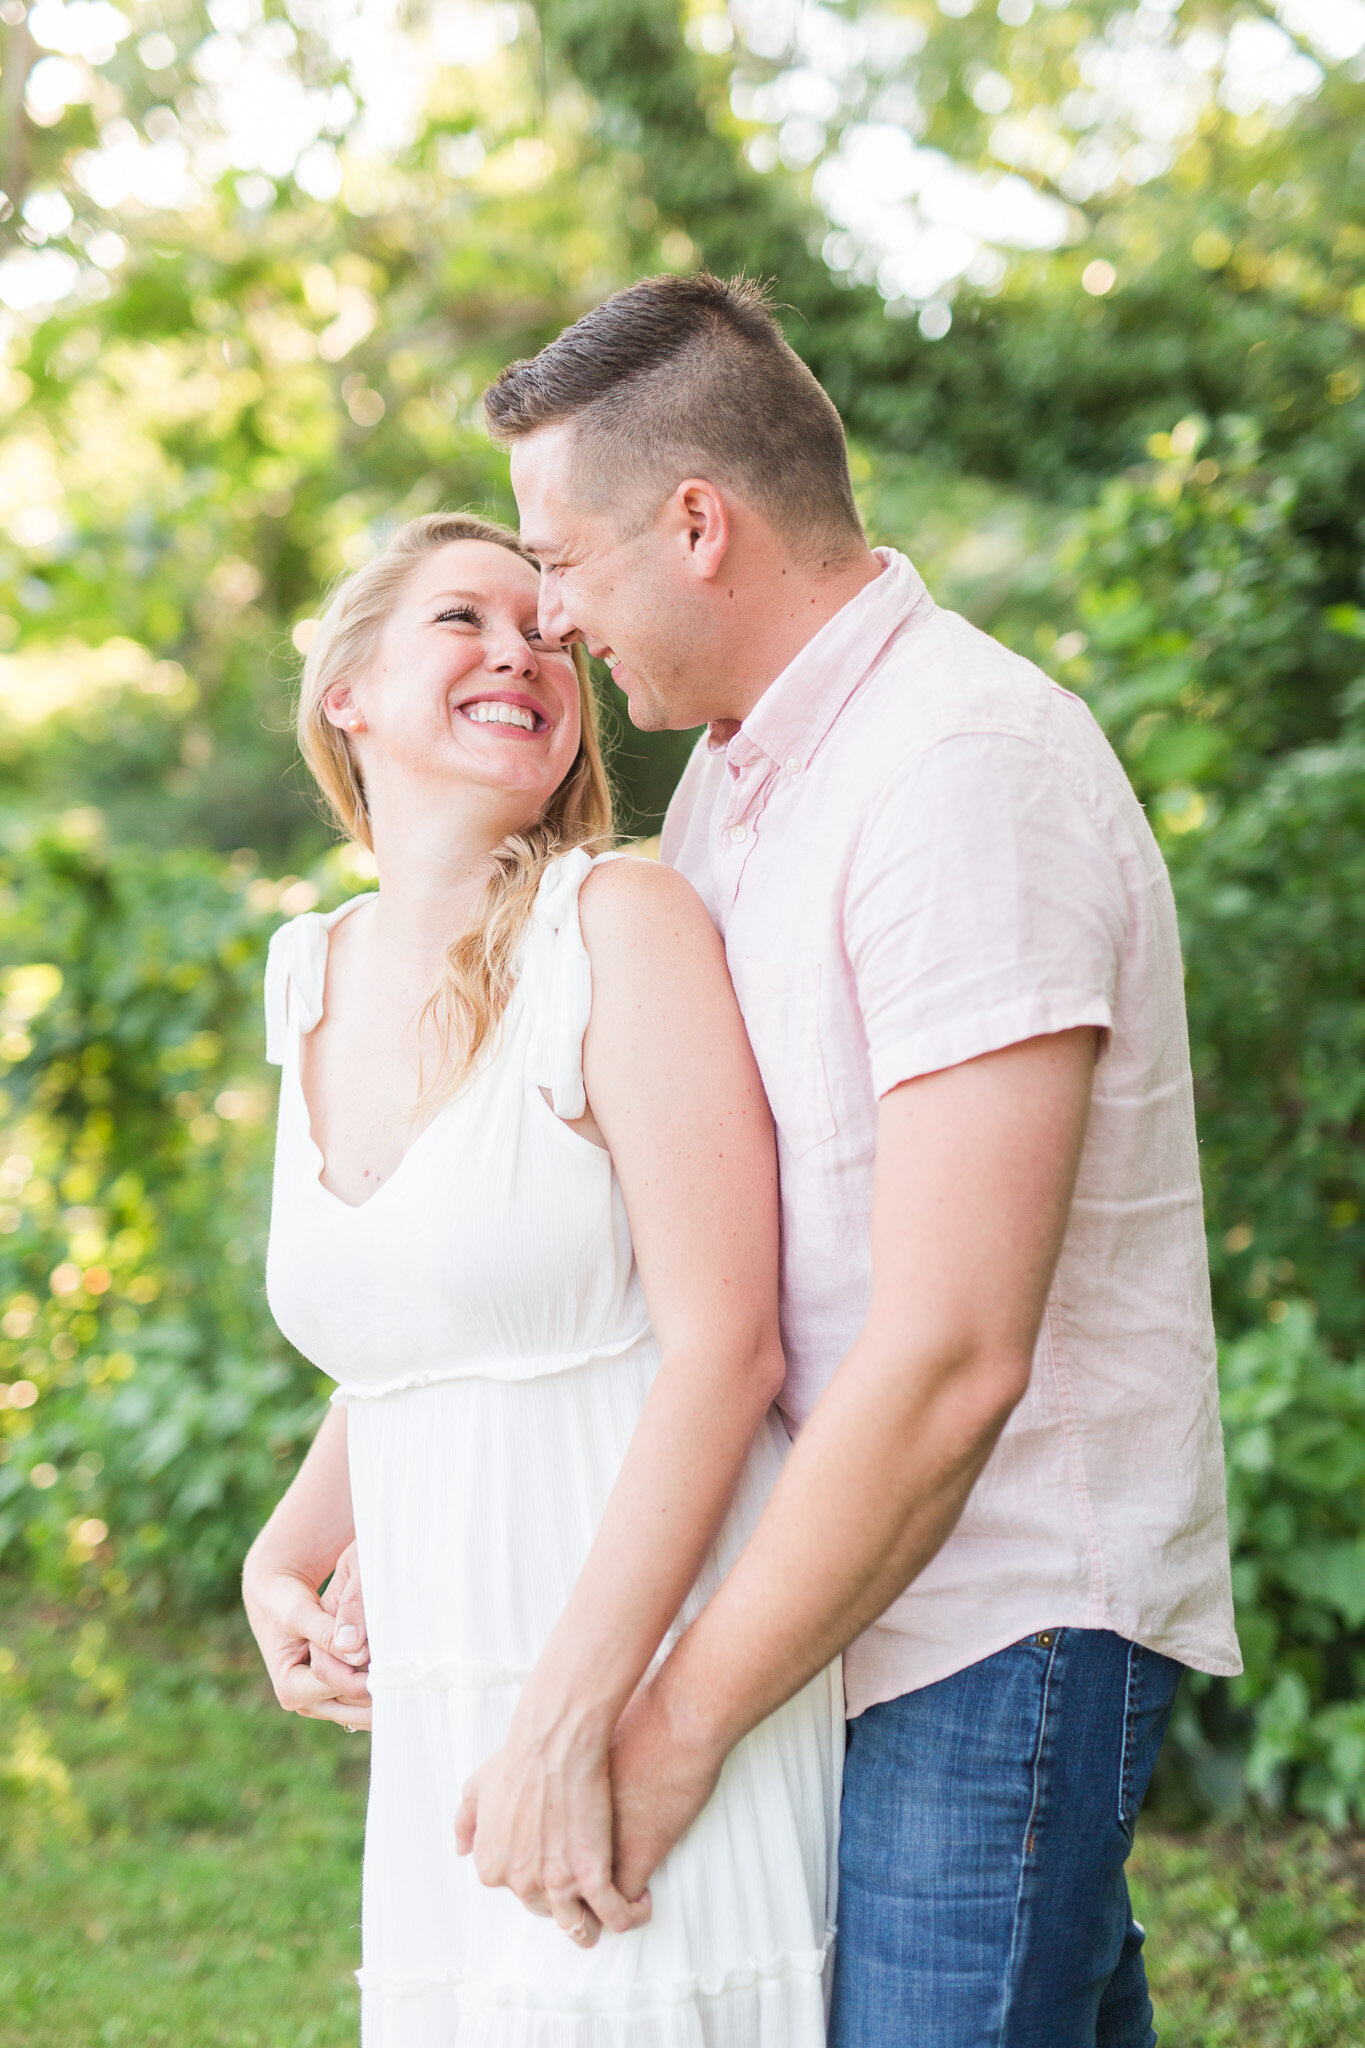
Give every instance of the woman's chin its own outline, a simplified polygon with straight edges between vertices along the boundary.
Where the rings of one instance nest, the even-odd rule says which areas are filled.
[[[537,816],[569,770],[547,759],[544,749],[521,746],[514,742],[495,742],[472,749],[460,749],[458,760],[452,763],[452,779],[510,797],[524,797],[528,807],[528,817]]]

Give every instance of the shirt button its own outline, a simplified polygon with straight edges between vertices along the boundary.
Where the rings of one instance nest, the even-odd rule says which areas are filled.
[[[730,837],[733,842],[740,843],[747,839],[749,829],[743,824],[736,824],[730,828]]]
[[[798,757],[789,757],[784,764],[785,772],[791,775],[798,775],[802,769],[802,763]]]

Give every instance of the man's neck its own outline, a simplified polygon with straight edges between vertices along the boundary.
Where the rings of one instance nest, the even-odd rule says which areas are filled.
[[[726,741],[774,682],[828,622],[883,572],[884,565],[866,545],[852,560],[831,569],[801,570],[789,561],[772,567],[752,581],[744,608],[744,649],[727,676],[725,714],[710,721],[713,738]]]

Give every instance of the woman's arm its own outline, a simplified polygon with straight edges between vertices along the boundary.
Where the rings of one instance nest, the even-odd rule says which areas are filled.
[[[361,1668],[368,1657],[360,1636],[355,1647],[338,1654],[337,1629],[357,1623],[360,1596],[357,1582],[344,1613],[334,1614],[324,1608],[317,1591],[353,1540],[344,1408],[330,1408],[297,1475],[248,1553],[243,1572],[243,1602],[280,1704],[288,1710],[357,1727],[369,1726],[369,1694]]]
[[[473,1849],[483,1882],[508,1885],[533,1911],[550,1911],[567,1930],[580,1920],[583,1903],[618,1932],[647,1918],[648,1901],[629,1903],[613,1888],[608,1750],[615,1724],[693,1584],[716,1535],[758,1427],[783,1381],[777,1315],[777,1189],[771,1118],[716,932],[690,885],[670,870],[631,861],[602,868],[585,885],[580,914],[593,969],[594,1004],[585,1046],[585,1077],[592,1118],[610,1149],[625,1201],[661,1363],[582,1574],[522,1696],[506,1746],[471,1782],[456,1825],[461,1850]]]

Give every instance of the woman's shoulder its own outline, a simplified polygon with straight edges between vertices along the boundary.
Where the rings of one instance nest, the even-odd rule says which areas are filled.
[[[698,894],[683,875],[653,859],[629,856],[595,862],[580,891],[580,928],[595,974],[618,967],[629,968],[632,981],[642,972],[675,972],[679,963],[715,953],[720,944],[716,930]]]
[[[594,938],[610,942],[618,935],[634,939],[649,931],[692,925],[712,929],[710,919],[694,887],[681,873],[653,858],[622,853],[596,859],[583,881],[580,893],[580,915],[585,942],[591,945]]]

